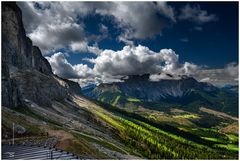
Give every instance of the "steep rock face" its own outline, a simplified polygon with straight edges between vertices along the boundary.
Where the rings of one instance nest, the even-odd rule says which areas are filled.
[[[11,2],[4,2],[2,6],[2,58],[2,62],[7,65],[10,66],[12,65],[20,69],[28,69],[30,68],[35,69],[43,73],[48,74],[52,74],[52,72],[51,67],[46,59],[42,56],[41,52],[38,47],[34,46],[32,46],[32,41],[27,37],[26,36],[22,21],[21,12],[21,11],[15,3]]]
[[[27,46],[25,46],[30,44],[29,48],[31,48],[31,42],[26,43],[27,40],[25,36],[24,38],[25,32],[21,27],[23,25],[21,21],[19,21],[21,17],[21,12],[17,6],[16,7],[14,3],[3,3],[2,8],[2,63],[9,65],[13,65],[18,67],[20,68],[24,68],[27,64],[23,62],[26,62],[26,58],[24,54],[26,51]]]
[[[51,67],[47,60],[43,57],[39,48],[35,46],[32,46],[32,41],[26,36],[22,21],[22,16],[21,11],[17,5],[13,2],[3,2],[2,5],[2,105],[8,107],[15,107],[21,105],[23,105],[26,100],[32,101],[40,105],[51,105],[52,100],[59,100],[67,98],[72,94],[80,94],[81,87],[77,83],[63,79],[53,75]]]
[[[13,107],[17,106],[20,102],[18,98],[18,90],[16,89],[16,85],[14,81],[11,79],[10,78],[9,69],[7,65],[4,65],[2,62],[2,105],[8,107]]]
[[[52,70],[50,65],[47,60],[48,59],[46,59],[43,57],[39,48],[35,46],[33,46],[32,49],[32,67],[37,70],[43,73],[48,74],[52,74]]]

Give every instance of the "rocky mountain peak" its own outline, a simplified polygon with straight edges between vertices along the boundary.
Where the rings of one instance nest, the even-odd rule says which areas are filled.
[[[127,77],[129,78],[125,80],[127,81],[147,81],[149,78],[150,74],[144,74],[142,75],[131,75]]]
[[[163,100],[169,98],[180,98],[184,96],[188,95],[193,91],[197,90],[208,91],[213,91],[218,89],[210,84],[199,82],[193,78],[188,76],[177,76],[177,78],[173,78],[173,76],[170,76],[164,79],[160,79],[157,81],[151,81],[149,78],[150,74],[143,74],[145,75],[140,75],[128,76],[128,78],[122,79],[125,81],[121,82],[117,82],[109,84],[101,84],[94,89],[92,95],[98,96],[105,92],[120,91],[126,95],[128,97],[138,98],[139,99],[145,101],[156,101]]]

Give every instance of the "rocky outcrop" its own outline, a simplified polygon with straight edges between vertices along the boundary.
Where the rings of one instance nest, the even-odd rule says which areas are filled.
[[[53,74],[51,67],[48,61],[43,57],[39,48],[32,45],[32,41],[27,37],[25,31],[22,21],[22,14],[20,8],[13,2],[3,2],[2,5],[2,105],[8,107],[15,107],[24,104],[24,100],[30,100],[40,105],[51,105],[51,102],[55,100],[61,100],[67,98],[72,94],[80,94],[80,87],[77,83],[67,80],[65,80],[54,75]]]

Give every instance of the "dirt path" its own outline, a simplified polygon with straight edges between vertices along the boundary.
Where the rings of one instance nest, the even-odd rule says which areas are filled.
[[[73,136],[69,133],[63,130],[47,130],[47,131],[50,137],[51,136],[55,136],[60,138],[60,140],[71,139],[73,139]]]
[[[47,130],[47,131],[49,135],[50,136],[54,136],[58,138],[59,140],[59,141],[56,146],[56,148],[64,149],[70,146],[71,146],[72,142],[72,141],[74,138],[71,134],[63,130]]]

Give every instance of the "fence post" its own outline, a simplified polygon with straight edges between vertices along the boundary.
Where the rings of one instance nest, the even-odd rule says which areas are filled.
[[[14,146],[14,122],[13,125],[13,134],[12,143]]]

